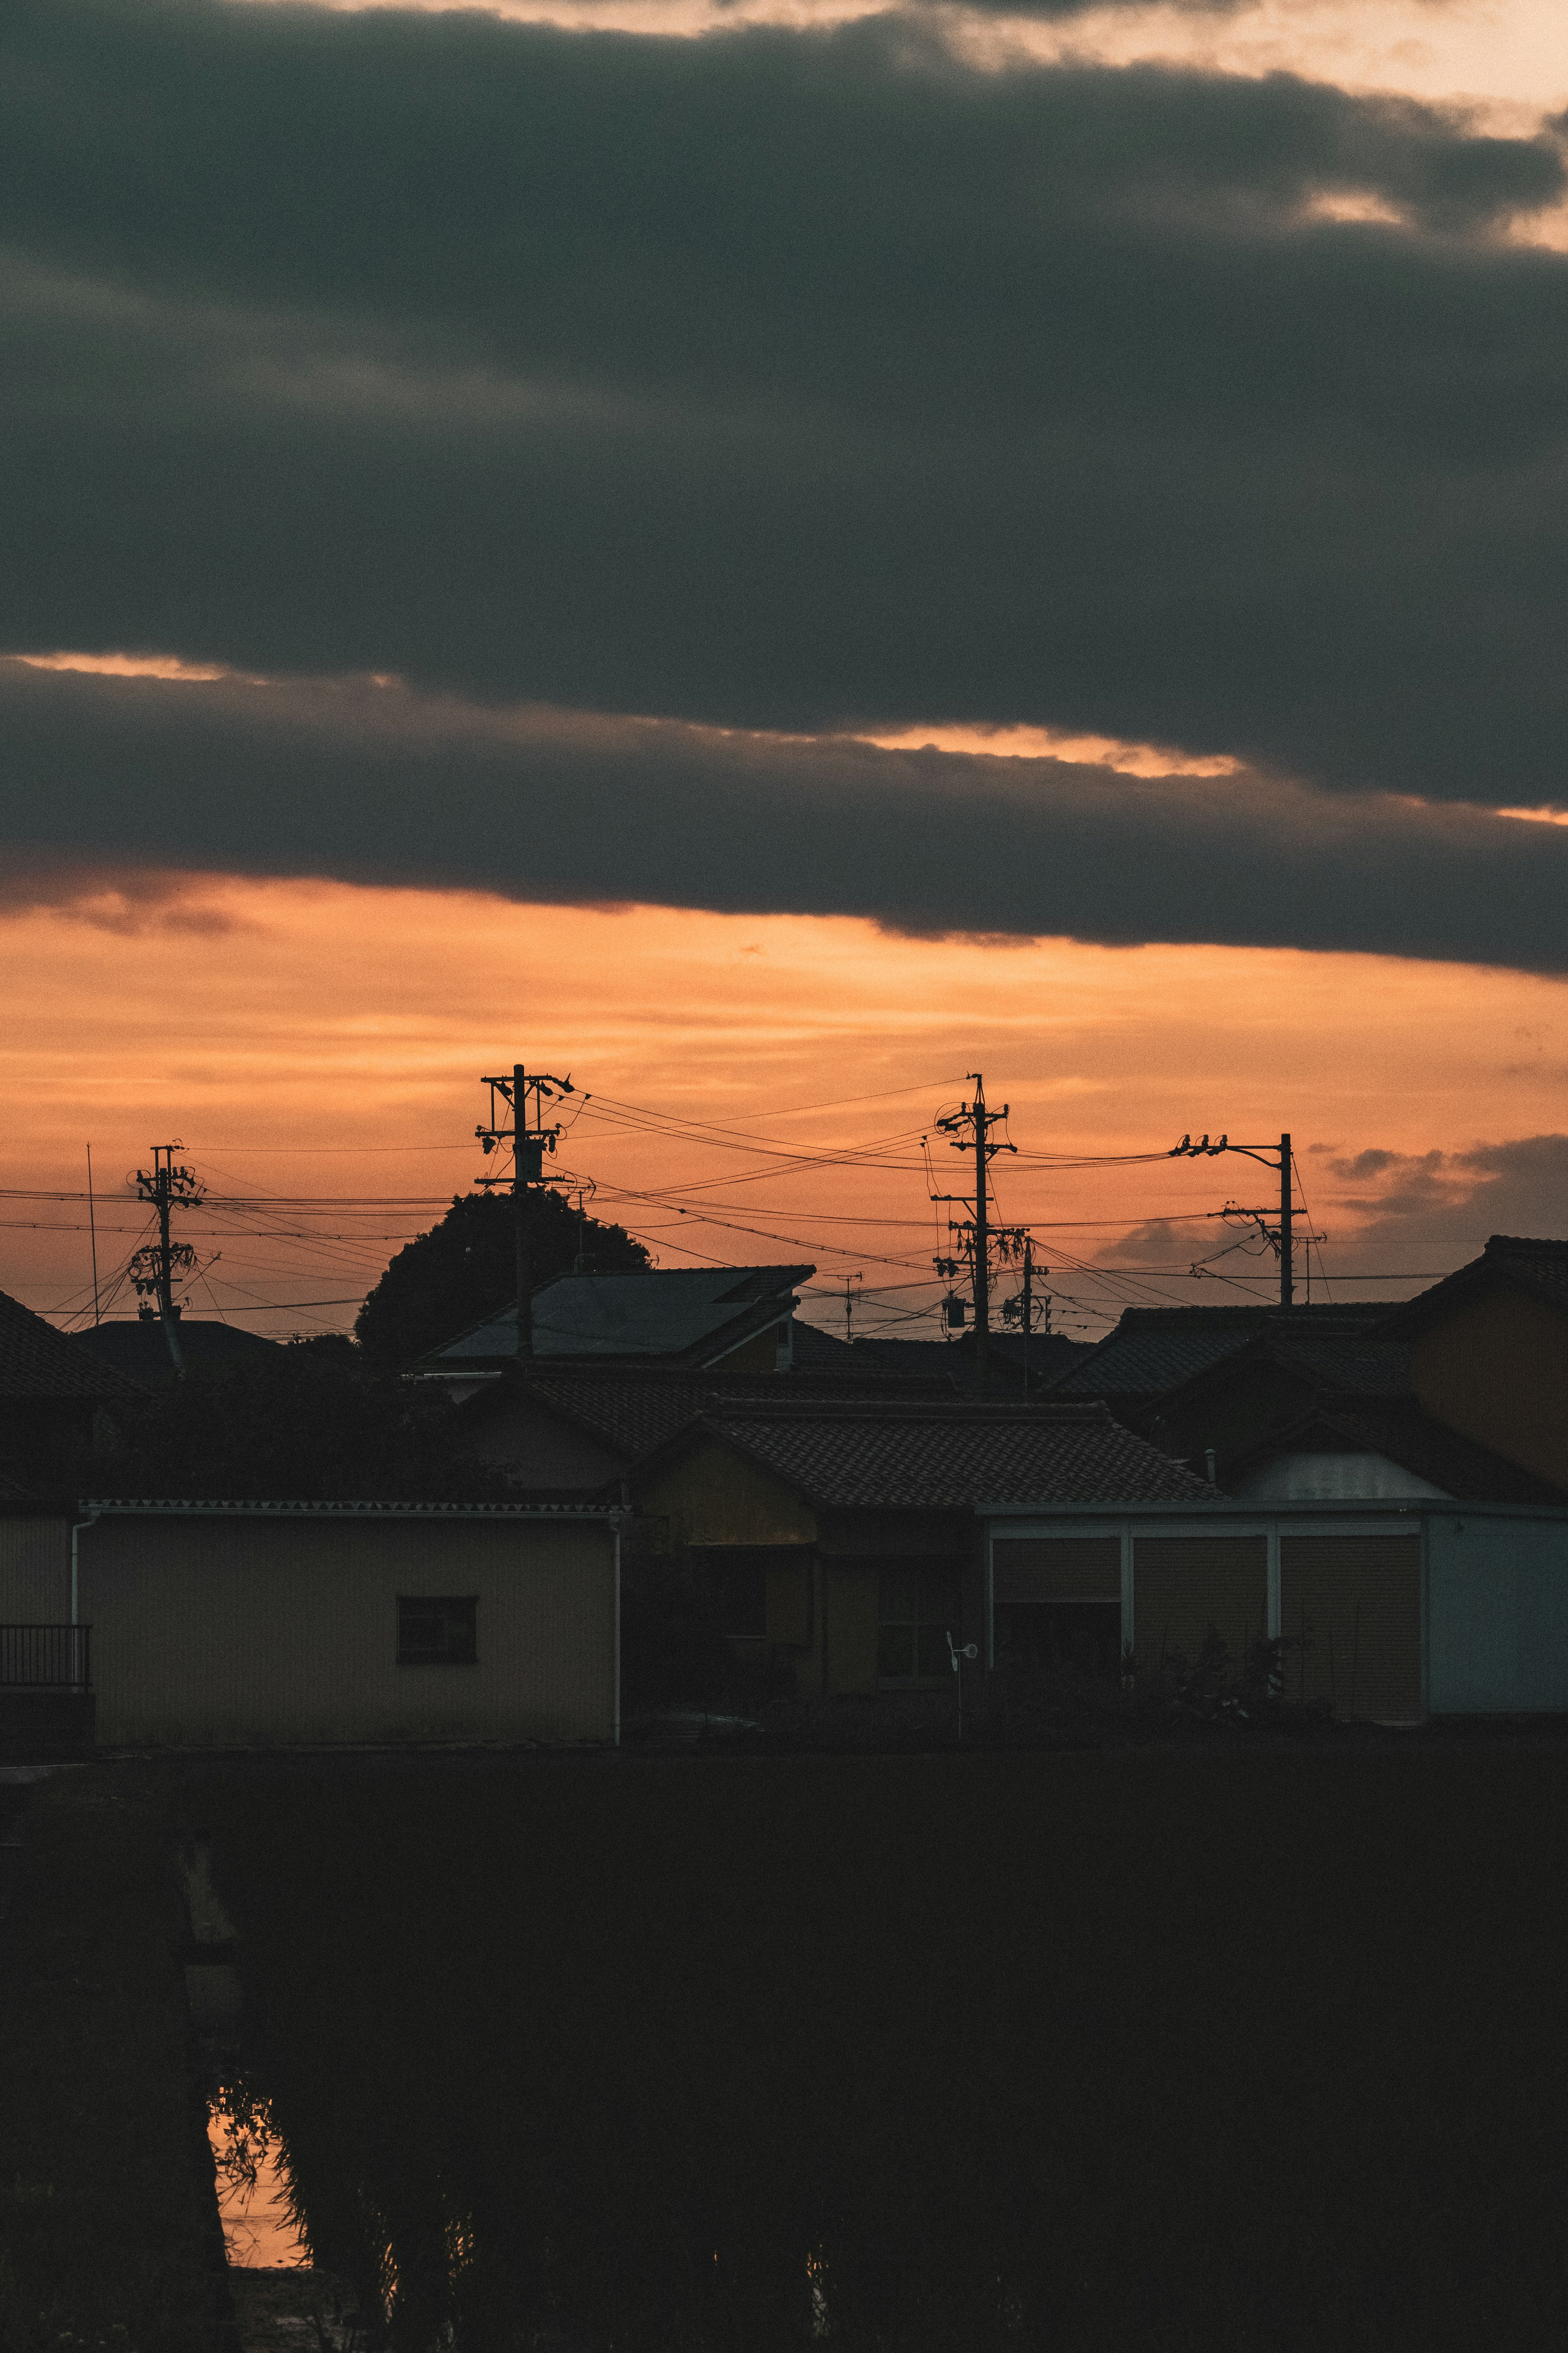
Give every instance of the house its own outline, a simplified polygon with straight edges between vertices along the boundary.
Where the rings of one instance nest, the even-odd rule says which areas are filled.
[[[147,1389],[165,1387],[177,1377],[161,1319],[155,1314],[105,1321],[70,1335],[72,1346]],[[279,1343],[219,1321],[177,1315],[181,1348],[189,1375],[227,1370],[279,1350]]]
[[[1258,1639],[1287,1639],[1285,1695],[1326,1703],[1337,1717],[1406,1725],[1442,1715],[1568,1713],[1568,1506],[1520,1503],[1458,1505],[1435,1497],[1274,1502],[1210,1493],[1175,1504],[1034,1510],[1010,1503],[983,1506],[989,1603],[985,1653],[992,1663],[1061,1651],[1054,1622],[1071,1626],[1098,1609],[1100,1650],[1128,1646],[1142,1669],[1156,1669],[1176,1652],[1194,1661],[1212,1625],[1239,1666]]]
[[[122,1374],[78,1348],[74,1340],[6,1294],[0,1293],[0,1481],[23,1489],[52,1490],[74,1484],[85,1475],[95,1448],[113,1438],[117,1415],[131,1410],[144,1393]]]
[[[1563,1491],[1568,1491],[1568,1241],[1491,1236],[1479,1258],[1389,1314],[1384,1330],[1409,1344],[1411,1388],[1426,1411],[1443,1424]]]
[[[531,1293],[533,1358],[541,1363],[655,1364],[679,1370],[771,1371],[790,1363],[797,1286],[816,1271],[810,1265],[657,1270],[629,1274],[563,1274]],[[508,1306],[419,1360],[414,1377],[441,1382],[458,1403],[518,1360],[515,1310]]]
[[[1389,1314],[1385,1304],[1343,1305],[1172,1307],[1125,1309],[1113,1331],[1054,1380],[1047,1394],[1059,1398],[1100,1399],[1127,1425],[1145,1430],[1152,1414],[1168,1396],[1244,1351],[1263,1334],[1286,1332],[1298,1352],[1316,1342],[1332,1351],[1352,1345],[1378,1327]]]
[[[73,1715],[76,1738],[113,1747],[235,1747],[422,1743],[615,1741],[619,1721],[619,1515],[606,1507],[341,1503],[172,1503],[89,1500],[50,1510],[22,1501],[0,1507],[0,1731],[12,1747],[58,1736],[61,1715]]]
[[[839,1342],[837,1356],[804,1346],[781,1372],[736,1373],[723,1361],[712,1371],[689,1371],[655,1365],[536,1360],[530,1368],[515,1361],[496,1378],[470,1393],[453,1416],[452,1461],[501,1472],[521,1496],[525,1491],[541,1500],[616,1493],[635,1463],[668,1441],[721,1398],[765,1398],[786,1391],[792,1397],[861,1398],[870,1396],[940,1397],[952,1394],[942,1380],[888,1373],[859,1361]]]
[[[952,1688],[955,1651],[985,1637],[987,1603],[980,1499],[1005,1495],[1032,1508],[1140,1501],[1190,1503],[1207,1493],[1202,1482],[1116,1423],[1099,1404],[1036,1407],[936,1398],[719,1398],[631,1474],[641,1541],[683,1558],[707,1583],[733,1644],[784,1652],[801,1693],[862,1694]]]
[[[1413,1393],[1409,1344],[1378,1325],[1308,1322],[1278,1315],[1261,1325],[1241,1347],[1142,1410],[1140,1425],[1155,1444],[1210,1473],[1221,1489],[1255,1500],[1386,1500],[1403,1496],[1514,1503],[1568,1503],[1568,1493],[1434,1419]]]

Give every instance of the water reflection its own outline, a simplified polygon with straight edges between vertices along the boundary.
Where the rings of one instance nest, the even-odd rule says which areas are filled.
[[[209,2104],[208,2136],[214,2157],[219,2209],[229,2265],[247,2269],[301,2269],[308,2265],[285,2150],[266,2103],[254,2101],[238,2084],[224,2084]]]
[[[1468,1816],[1429,1814],[1431,1775],[1397,1804],[1286,1766],[1280,1771],[1089,1760],[760,1760],[729,1771],[684,1766],[212,1779],[215,1866],[239,1927],[246,2026],[222,2117],[254,2213],[356,2298],[368,2348],[419,2353],[963,2353],[1057,2344],[1075,2353],[1421,2346],[1545,2341],[1541,2318],[1568,2321],[1551,2229],[1508,2171],[1517,2147],[1556,2131],[1568,2071],[1546,1971],[1545,1894],[1494,1866],[1496,1822],[1463,1858],[1491,1941],[1465,1940],[1461,1988],[1434,1851]]]

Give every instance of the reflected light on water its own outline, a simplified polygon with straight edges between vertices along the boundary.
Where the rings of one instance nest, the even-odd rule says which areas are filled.
[[[290,2211],[290,2188],[284,2148],[264,2112],[258,2110],[242,2123],[232,2112],[225,2089],[209,2104],[208,2137],[216,2165],[217,2195],[228,2264],[244,2269],[305,2269],[310,2261]]]

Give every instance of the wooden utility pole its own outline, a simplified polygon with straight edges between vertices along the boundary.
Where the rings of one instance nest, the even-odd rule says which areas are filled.
[[[155,1208],[160,1235],[156,1244],[145,1245],[132,1255],[129,1269],[137,1293],[156,1296],[164,1335],[177,1377],[185,1377],[186,1366],[172,1293],[174,1271],[195,1271],[195,1253],[188,1245],[172,1241],[171,1213],[174,1206],[193,1206],[201,1199],[205,1189],[192,1171],[173,1162],[173,1152],[183,1147],[178,1142],[153,1147],[153,1171],[137,1170],[134,1180],[140,1198]]]
[[[977,1391],[984,1396],[989,1385],[990,1219],[988,1169],[991,1157],[999,1150],[1016,1151],[1013,1145],[992,1140],[990,1130],[1008,1119],[1008,1105],[996,1112],[988,1111],[984,1102],[983,1074],[968,1073],[975,1082],[975,1099],[962,1105],[960,1113],[938,1119],[935,1125],[949,1135],[951,1147],[960,1151],[973,1150],[976,1156],[975,1193],[971,1233],[973,1293],[975,1321],[975,1366]]]
[[[1271,1169],[1278,1166],[1279,1189],[1277,1227],[1268,1223],[1269,1210],[1230,1203],[1221,1211],[1205,1213],[1232,1221],[1249,1219],[1278,1250],[1279,1264],[1279,1307],[1288,1311],[1294,1305],[1294,1220],[1309,1213],[1293,1204],[1292,1137],[1287,1131],[1280,1134],[1277,1157],[1273,1147],[1233,1143],[1224,1134],[1212,1145],[1206,1134],[1195,1144],[1188,1134],[1171,1152],[1170,1157],[1214,1156],[1226,1152],[1241,1154]],[[1307,1247],[1328,1237],[1312,1233],[1309,1228],[1303,1238]]]
[[[1291,1139],[1289,1132],[1281,1134],[1279,1152],[1280,1202],[1279,1207],[1279,1229],[1280,1307],[1289,1310],[1293,1304],[1293,1220],[1291,1170]]]
[[[514,1215],[517,1355],[521,1362],[530,1359],[534,1352],[531,1312],[532,1270],[531,1194],[533,1187],[542,1183],[544,1151],[553,1152],[562,1126],[542,1124],[542,1102],[575,1092],[569,1078],[562,1079],[547,1074],[528,1075],[521,1062],[514,1064],[510,1075],[487,1076],[481,1081],[491,1091],[489,1124],[480,1124],[475,1132],[488,1155],[505,1139],[513,1142],[513,1164],[510,1178],[483,1176],[475,1181],[480,1187],[510,1187]],[[497,1097],[512,1113],[510,1125],[497,1116]],[[533,1119],[529,1116],[529,1096],[533,1102]]]

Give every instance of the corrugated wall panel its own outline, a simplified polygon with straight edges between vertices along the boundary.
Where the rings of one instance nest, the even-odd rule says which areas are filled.
[[[1089,1600],[1117,1602],[1121,1600],[1121,1541],[1119,1536],[1074,1538],[997,1539],[993,1546],[993,1591],[995,1603]]]
[[[1268,1539],[1262,1535],[1237,1537],[1136,1538],[1134,1546],[1133,1634],[1139,1667],[1152,1672],[1174,1651],[1195,1664],[1211,1621],[1226,1642],[1233,1667],[1239,1672],[1248,1660],[1252,1645],[1267,1632]]]
[[[0,1623],[67,1623],[69,1618],[69,1524],[57,1516],[0,1519]]]
[[[1469,1516],[1460,1512],[1428,1519],[1428,1704],[1433,1713],[1568,1711],[1568,1524],[1541,1519]]]
[[[608,1737],[614,1713],[614,1538],[605,1524],[129,1516],[107,1517],[80,1538],[82,1616],[92,1619],[100,1741],[111,1745]],[[477,1594],[479,1662],[472,1667],[397,1665],[397,1597]]]
[[[1336,1717],[1406,1723],[1421,1717],[1420,1542],[1418,1536],[1283,1536],[1280,1545],[1280,1631],[1286,1638],[1306,1639],[1306,1650],[1288,1654],[1287,1696],[1330,1701]]]

